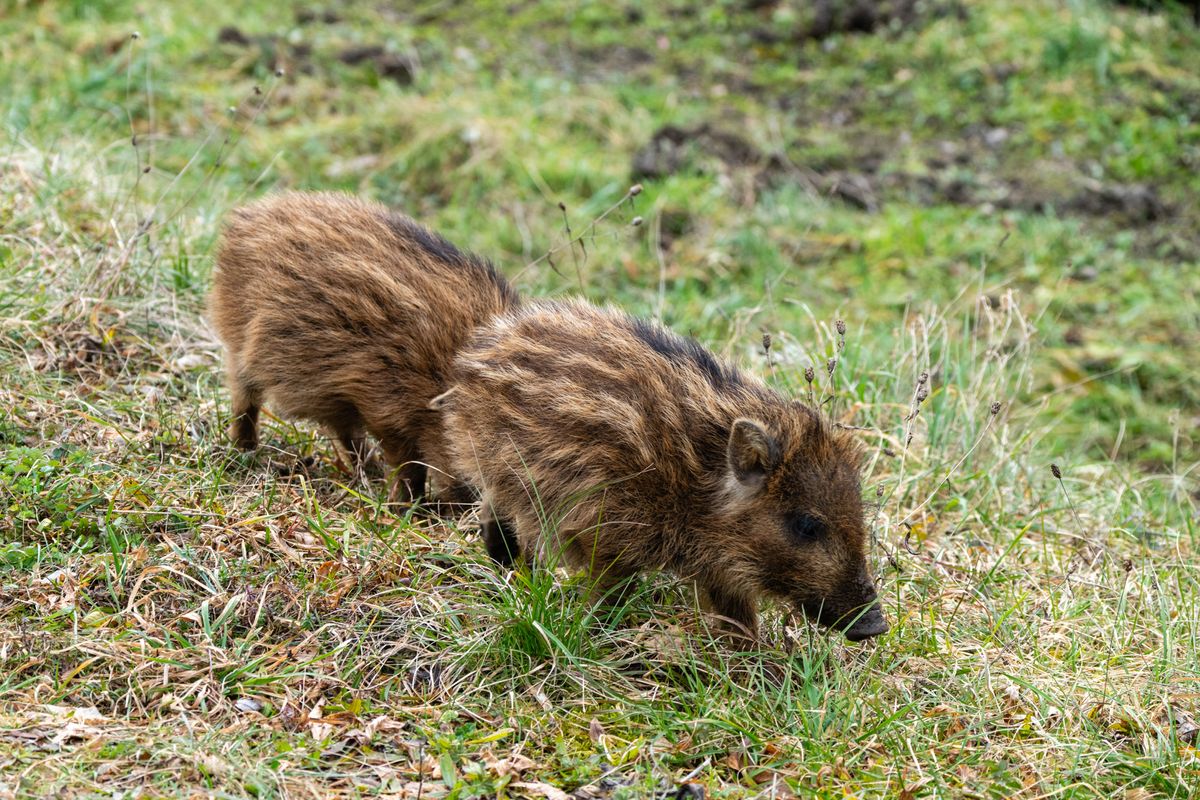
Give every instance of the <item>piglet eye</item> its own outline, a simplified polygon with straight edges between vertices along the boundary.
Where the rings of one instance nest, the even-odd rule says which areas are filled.
[[[789,516],[788,521],[788,527],[789,533],[793,539],[799,542],[814,541],[823,538],[828,533],[828,527],[824,519],[815,515],[806,513],[797,513]]]

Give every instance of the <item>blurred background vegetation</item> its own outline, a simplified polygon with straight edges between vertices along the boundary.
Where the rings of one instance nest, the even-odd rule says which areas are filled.
[[[573,288],[662,317],[678,329],[750,348],[761,330],[796,330],[806,315],[845,317],[864,344],[897,337],[907,309],[1015,291],[1044,348],[1021,403],[1048,403],[1058,416],[1049,456],[1126,459],[1153,471],[1197,457],[1200,252],[1200,36],[1186,9],[1144,10],[1088,0],[972,4],[956,0],[636,2],[217,3],[21,3],[0,22],[5,128],[14,147],[81,156],[92,180],[107,182],[122,209],[153,220],[149,241],[161,240],[182,215],[205,215],[209,236],[177,245],[173,267],[186,301],[203,293],[210,242],[223,206],[275,187],[334,188],[370,195],[423,219],[538,292]],[[637,181],[647,186],[635,209],[599,228],[586,253],[559,251],[555,267],[522,268],[563,239],[562,202],[576,234]],[[639,230],[626,228],[635,213],[647,220]],[[205,180],[203,193],[179,190]]]

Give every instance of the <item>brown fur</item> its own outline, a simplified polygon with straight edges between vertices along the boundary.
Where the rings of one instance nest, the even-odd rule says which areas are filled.
[[[482,326],[455,362],[454,389],[433,403],[445,411],[452,461],[459,474],[479,488],[485,500],[484,533],[490,553],[504,563],[519,549],[541,557],[560,552],[571,567],[589,570],[603,592],[645,569],[665,568],[696,582],[710,607],[752,636],[757,632],[757,599],[773,595],[857,640],[887,630],[867,564],[856,443],[847,432],[831,428],[809,407],[783,398],[757,379],[720,362],[699,345],[652,324],[581,302],[534,303]]]
[[[233,211],[219,247],[209,308],[211,320],[225,345],[228,380],[232,396],[232,437],[242,449],[257,447],[257,414],[264,401],[280,416],[311,419],[326,427],[347,459],[358,462],[366,453],[365,432],[377,438],[388,466],[398,471],[391,495],[423,493],[427,467],[433,467],[435,484],[447,464],[439,417],[426,407],[430,399],[445,390],[451,360],[475,326],[518,304],[517,295],[488,262],[460,250],[412,220],[377,204],[334,193],[289,193],[267,198]]]

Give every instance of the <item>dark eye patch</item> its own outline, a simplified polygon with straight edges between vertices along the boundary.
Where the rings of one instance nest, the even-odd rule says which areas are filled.
[[[825,520],[815,515],[801,512],[788,515],[787,521],[788,532],[792,539],[801,543],[814,541],[824,538],[828,533],[828,526]]]

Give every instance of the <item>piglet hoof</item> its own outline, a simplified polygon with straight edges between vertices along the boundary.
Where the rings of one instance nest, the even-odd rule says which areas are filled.
[[[496,519],[488,519],[481,524],[481,535],[484,541],[489,556],[499,565],[506,568],[513,567],[520,552],[520,544],[511,530],[511,526]]]
[[[455,504],[446,502],[439,499],[435,499],[424,506],[425,513],[432,519],[449,520],[456,520],[460,518],[466,509]]]
[[[241,451],[250,452],[256,450],[258,446],[258,440],[257,431],[252,428],[248,430],[246,425],[239,421],[232,424],[229,429],[229,435],[233,442],[235,447]]]
[[[387,505],[394,505],[412,506],[416,501],[411,486],[407,481],[401,480],[393,480],[390,485],[387,496]]]
[[[762,675],[763,679],[768,685],[777,690],[784,687],[788,677],[790,670],[788,666],[781,663],[769,661],[762,662]]]

